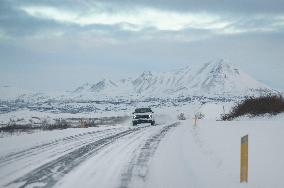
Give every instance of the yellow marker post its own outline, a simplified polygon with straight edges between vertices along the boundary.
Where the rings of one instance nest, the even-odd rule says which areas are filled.
[[[241,182],[246,182],[247,184],[248,180],[248,135],[246,135],[241,138],[241,157],[240,164],[241,162],[240,167],[240,182],[243,183]]]

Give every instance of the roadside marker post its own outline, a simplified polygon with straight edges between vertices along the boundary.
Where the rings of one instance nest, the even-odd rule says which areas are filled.
[[[195,115],[193,119],[194,123],[194,126],[198,125],[197,124],[197,115]]]
[[[86,128],[86,120],[85,122],[82,118],[80,121],[80,128]]]
[[[246,135],[241,138],[241,151],[240,168],[240,181],[241,183],[246,182],[247,184],[248,180],[248,135]]]

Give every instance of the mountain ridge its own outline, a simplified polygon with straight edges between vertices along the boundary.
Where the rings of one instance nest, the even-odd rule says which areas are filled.
[[[136,77],[134,78],[124,78],[117,80],[118,81],[105,78],[93,84],[89,83],[85,83],[73,90],[58,94],[43,94],[21,91],[16,98],[16,89],[7,92],[5,87],[0,88],[1,93],[4,93],[4,98],[1,94],[0,99],[4,100],[21,99],[26,99],[30,101],[45,100],[53,99],[60,100],[67,100],[71,99],[78,100],[95,100],[117,98],[133,99],[146,98],[177,98],[181,96],[218,96],[227,97],[238,96],[248,96],[263,95],[271,93],[279,93],[279,92],[256,80],[243,71],[232,65],[222,59],[216,59],[194,68],[190,66],[165,72],[159,72],[145,71]],[[9,93],[14,93],[8,98]]]
[[[238,96],[253,95],[278,92],[256,80],[241,70],[222,59],[218,59],[206,63],[199,67],[194,69],[189,66],[179,69],[171,71],[159,73],[154,73],[150,71],[145,71],[137,77],[133,79],[124,79],[118,81],[114,81],[105,79],[97,83],[105,86],[93,92],[88,89],[73,94],[79,94],[88,93],[92,95],[119,96],[127,96],[127,95],[147,97],[167,97],[171,96],[173,97],[191,95],[234,95]],[[74,91],[78,91],[77,87]]]

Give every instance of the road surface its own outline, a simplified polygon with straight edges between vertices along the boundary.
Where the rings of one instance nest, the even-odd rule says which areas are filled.
[[[145,125],[134,127],[116,127],[105,129],[100,129],[64,137],[44,143],[32,146],[16,152],[9,153],[0,157],[0,187],[87,187],[115,187],[122,188],[143,186],[147,179],[149,163],[156,151],[160,143],[167,135],[172,130],[176,128],[180,123],[172,123],[155,126]]]

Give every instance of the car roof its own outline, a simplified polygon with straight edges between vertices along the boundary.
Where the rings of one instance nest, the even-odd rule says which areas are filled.
[[[150,108],[136,108],[134,112],[137,113],[143,113],[152,112],[152,109]]]
[[[135,110],[140,109],[152,109],[149,107],[144,107],[140,108],[136,108]]]

